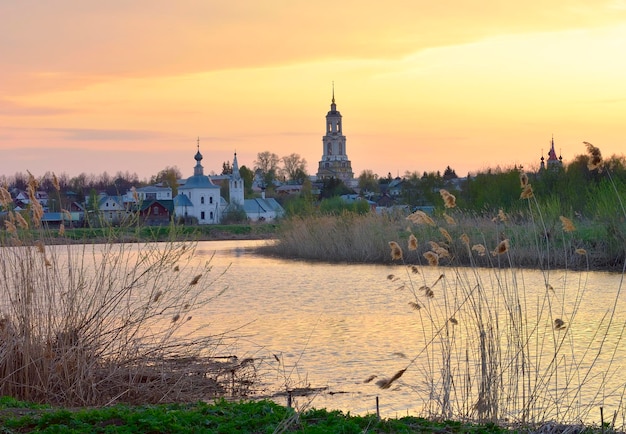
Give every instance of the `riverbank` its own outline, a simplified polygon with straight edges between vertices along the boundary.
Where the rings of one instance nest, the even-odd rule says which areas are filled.
[[[503,427],[491,423],[483,424],[467,422],[430,420],[418,417],[403,417],[392,419],[378,419],[376,415],[354,416],[337,411],[329,411],[322,409],[310,409],[299,411],[279,405],[270,401],[248,401],[230,402],[223,400],[212,403],[166,404],[162,405],[136,406],[117,405],[108,407],[72,409],[56,408],[17,401],[4,396],[0,401],[0,422],[4,432],[76,433],[93,432],[121,433],[140,432],[165,433],[169,432],[184,433],[210,432],[229,433],[271,432],[312,433],[333,433],[340,432],[345,434],[442,432],[449,433],[482,433],[489,434],[517,432],[534,433],[616,433],[608,424],[603,427],[564,425],[546,423],[537,427]]]
[[[313,216],[287,219],[277,223],[189,226],[85,228],[66,229],[62,231],[54,229],[30,231],[19,241],[23,242],[43,240],[49,245],[123,242],[128,243],[178,241],[258,240],[277,239],[276,243],[258,247],[256,253],[267,256],[322,262],[386,264],[399,263],[390,254],[389,242],[394,241],[405,248],[401,260],[408,264],[429,264],[425,256],[439,247],[446,250],[437,252],[439,266],[474,266],[491,268],[505,266],[532,269],[560,269],[623,272],[626,255],[626,245],[620,230],[589,221],[577,222],[576,231],[564,232],[560,227],[560,222],[552,222],[549,228],[541,228],[533,221],[480,217],[446,216],[439,221],[431,220],[432,224],[413,224],[402,216],[368,214],[364,215],[345,214],[340,216]],[[503,258],[492,254],[503,239],[507,240],[510,247]],[[417,249],[408,250],[408,240],[412,233],[418,242]],[[6,233],[0,233],[0,237],[6,237]]]
[[[130,227],[84,228],[74,228],[61,230],[55,229],[50,229],[23,231],[20,238],[21,242],[44,240],[46,244],[52,245],[75,244],[97,244],[123,242],[127,243],[175,241],[208,241],[231,240],[255,240],[270,239],[276,236],[278,225],[270,223],[262,224],[213,225],[195,226],[162,226]],[[1,233],[0,236],[7,237],[6,233]],[[2,240],[4,246],[7,240]]]
[[[591,221],[570,222],[572,226],[564,229],[558,217],[545,224],[519,217],[515,218],[502,214],[495,218],[479,216],[447,215],[440,217],[421,216],[421,220],[412,221],[404,216],[370,214],[365,215],[347,214],[339,216],[313,216],[286,220],[277,228],[275,236],[278,242],[258,248],[258,253],[284,258],[330,262],[422,265],[461,266],[496,268],[508,267],[534,269],[556,269],[622,272],[626,255],[625,228],[610,227]],[[398,255],[392,255],[389,242],[396,242],[401,251]],[[410,246],[411,236],[415,243]],[[506,245],[506,249],[498,250]]]

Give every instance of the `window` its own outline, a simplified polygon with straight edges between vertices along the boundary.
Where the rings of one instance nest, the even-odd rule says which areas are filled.
[[[158,215],[159,213],[159,208],[156,206],[154,206],[153,209],[153,213],[154,215]]]
[[[203,210],[200,215],[200,220],[205,220],[205,213]]]
[[[212,204],[213,202],[213,197],[211,197],[213,196],[209,197],[209,203]]]
[[[205,199],[203,195],[201,198],[201,204],[204,204],[205,203]]]
[[[212,221],[214,219],[213,212],[210,212],[210,220]]]

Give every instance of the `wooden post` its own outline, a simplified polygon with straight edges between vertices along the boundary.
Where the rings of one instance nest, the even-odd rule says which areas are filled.
[[[377,395],[376,398],[376,410],[377,418],[380,422],[381,417],[380,419],[379,398]]]

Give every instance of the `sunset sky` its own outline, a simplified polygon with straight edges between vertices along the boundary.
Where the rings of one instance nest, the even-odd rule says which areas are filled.
[[[185,177],[192,174],[198,136],[206,173],[221,171],[221,165],[237,152],[240,165],[252,166],[258,152],[269,151],[281,156],[297,153],[307,160],[308,173],[316,173],[334,81],[337,107],[342,114],[348,153],[355,175],[368,168],[380,175],[442,170],[449,164],[460,176],[489,167],[536,166],[554,136],[556,150],[566,162],[585,151],[583,141],[592,142],[607,156],[626,152],[626,0],[433,1],[413,0],[362,1],[300,0],[112,0],[96,2],[89,0],[0,0],[0,176],[28,170],[39,177],[47,171],[62,174],[136,172],[142,180],[169,166],[177,166]]]

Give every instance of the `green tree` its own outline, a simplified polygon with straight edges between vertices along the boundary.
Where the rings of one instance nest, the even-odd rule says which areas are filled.
[[[240,174],[244,182],[245,190],[244,194],[247,196],[251,196],[253,193],[252,187],[254,179],[254,172],[246,167],[248,166],[242,165],[239,170]]]
[[[166,168],[160,171],[157,175],[152,177],[150,183],[152,184],[156,184],[160,183],[164,186],[172,188],[172,197],[175,197],[178,193],[178,179],[182,179],[182,175],[178,167],[174,166],[167,166]]]
[[[455,171],[449,166],[448,165],[444,171],[443,178],[445,180],[449,180],[458,178],[458,177]]]
[[[358,186],[362,193],[365,192],[377,193],[380,192],[380,188],[378,180],[378,175],[374,174],[372,170],[367,169],[362,171],[358,178]]]
[[[231,175],[233,171],[233,169],[229,161],[225,161],[222,165],[222,170],[221,175]]]
[[[323,184],[320,195],[321,198],[331,198],[331,197],[354,193],[354,191],[346,186],[343,181],[334,177],[330,177],[332,178],[324,179]]]

